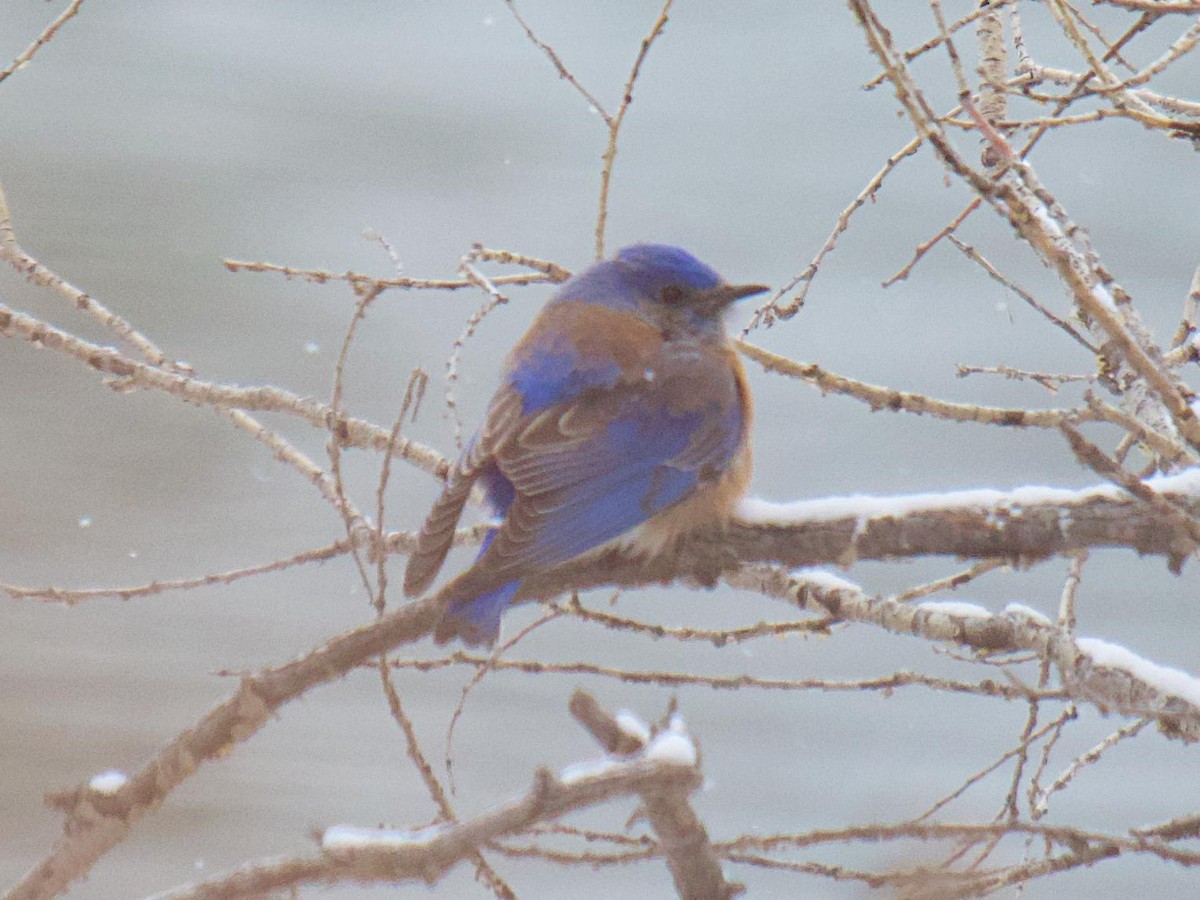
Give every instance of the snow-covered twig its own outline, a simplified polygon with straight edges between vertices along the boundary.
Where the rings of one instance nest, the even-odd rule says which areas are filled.
[[[706,829],[689,802],[687,785],[664,781],[650,783],[640,792],[647,816],[668,862],[679,896],[685,900],[724,900],[738,894],[744,888],[725,879],[719,859],[710,843]],[[571,698],[570,709],[575,718],[595,737],[607,753],[635,758],[639,754],[651,759],[672,760],[681,765],[697,765],[697,750],[680,717],[672,716],[669,726],[653,737],[647,725],[628,712],[611,715],[587,691],[577,690]]]
[[[1090,702],[1101,710],[1138,718],[1154,718],[1162,734],[1188,742],[1200,741],[1200,679],[1183,671],[1154,663],[1117,644],[1093,638],[1075,638],[1045,616],[1021,604],[1010,604],[998,614],[976,604],[957,601],[906,604],[889,597],[867,595],[858,585],[821,570],[788,572],[772,565],[747,568],[726,580],[735,587],[755,590],[843,620],[870,623],[891,631],[964,646],[985,653],[1029,651],[1053,662],[1068,693],[1077,700]]]

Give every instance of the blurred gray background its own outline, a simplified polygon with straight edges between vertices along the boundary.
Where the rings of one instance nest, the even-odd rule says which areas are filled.
[[[361,233],[374,227],[394,244],[409,276],[448,277],[475,240],[580,267],[590,262],[604,125],[527,39],[501,2],[89,3],[29,65],[0,86],[0,169],[21,241],[30,252],[122,314],[206,379],[281,386],[325,399],[353,299],[348,289],[223,270],[221,257],[390,275],[390,260]],[[731,279],[781,284],[806,266],[844,207],[911,134],[888,90],[861,91],[876,70],[843,3],[679,1],[636,89],[615,168],[608,247],[646,239],[683,244]],[[307,483],[214,413],[153,394],[116,395],[69,358],[0,341],[0,582],[68,587],[130,585],[252,565],[335,540],[343,526]],[[221,588],[68,608],[5,600],[0,611],[0,880],[10,884],[51,846],[61,821],[40,799],[107,768],[134,769],[235,686],[215,673],[280,663],[372,615],[353,568],[344,559]],[[682,711],[702,743],[709,783],[696,802],[714,837],[908,819],[1016,742],[1026,709],[908,689],[892,696],[689,690],[679,691]],[[970,402],[1060,407],[1079,395],[986,378],[955,379],[955,363],[1089,372],[1092,360],[949,246],[937,247],[909,280],[885,291],[879,285],[970,198],[925,153],[903,163],[826,262],[801,314],[754,339],[775,350],[868,381]],[[71,894],[82,899],[139,896],[255,857],[309,850],[309,829],[339,822],[418,825],[434,815],[370,671],[308,693],[252,741],[187,781]],[[881,413],[750,368],[758,406],[754,493],[771,499],[1093,481],[1053,434],[988,429]],[[1198,159],[1189,147],[1115,121],[1052,137],[1033,160],[1164,342],[1174,328],[1197,257]],[[525,790],[537,764],[561,765],[596,753],[564,708],[575,684],[589,684],[604,703],[658,716],[669,700],[667,689],[496,674],[470,695],[453,747],[462,816]],[[860,678],[904,668],[965,674],[921,642],[852,627],[827,640],[766,640],[716,652],[555,623],[514,651],[514,657],[776,677]],[[445,356],[482,295],[389,292],[372,308],[347,372],[350,410],[386,425],[395,416],[410,369],[423,365],[434,378],[414,436],[452,454],[454,429],[440,405]],[[1195,563],[1177,578],[1159,561],[1108,551],[1093,555],[1080,592],[1080,632],[1116,640],[1160,662],[1198,671]],[[1053,804],[1050,820],[1106,828],[1197,812],[1200,796],[1196,752],[1148,732],[1112,753]],[[524,0],[521,12],[611,110],[658,5],[640,0],[592,4]],[[671,884],[662,864],[590,872],[497,858],[496,865],[523,897],[666,896]],[[726,591],[654,590],[623,598],[617,611],[671,624],[726,625],[786,617],[779,605]],[[466,348],[457,395],[468,430],[480,417],[500,359],[548,291],[515,291]],[[1032,897],[1181,896],[1196,889],[1187,871],[1139,861],[1112,863],[1029,888]],[[978,215],[962,236],[1060,312],[1062,291],[993,215]],[[1053,615],[1067,563],[1058,560],[1020,574],[991,575],[961,593],[996,610],[1015,599]],[[397,679],[435,760],[467,670]],[[112,338],[49,295],[1,271],[0,298],[107,344]],[[37,0],[2,0],[0,62],[14,58],[59,10]],[[960,569],[953,560],[861,565],[848,574],[872,591],[894,590]],[[739,868],[758,896],[862,897],[867,889]],[[397,474],[388,525],[416,527],[437,489],[426,475]],[[923,5],[878,3],[902,47],[928,39],[935,27]],[[1008,775],[995,776],[948,811],[948,819],[987,821],[1001,806]],[[1052,773],[1120,724],[1088,709],[1066,736]],[[1038,10],[1026,3],[1029,40],[1041,63],[1075,64]],[[359,504],[372,509],[379,458],[352,452],[347,461]],[[941,54],[915,64],[942,109],[954,103]],[[300,423],[266,419],[322,461],[324,437]],[[807,856],[856,867],[889,857],[854,847]],[[463,869],[448,877],[438,896],[486,896]],[[1144,63],[1163,49],[1162,29],[1135,41],[1130,57]],[[1200,75],[1191,59],[1162,86],[1185,91]],[[334,890],[329,896],[426,895],[415,886],[395,891]],[[509,635],[538,613],[524,608],[505,620]],[[629,805],[585,821],[620,825]]]

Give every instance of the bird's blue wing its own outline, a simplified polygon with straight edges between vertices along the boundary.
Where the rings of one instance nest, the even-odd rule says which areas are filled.
[[[612,387],[587,390],[528,417],[491,451],[492,477],[507,482],[510,501],[494,539],[472,567],[440,592],[449,598],[467,600],[506,585],[532,569],[549,568],[616,538],[691,494],[700,484],[717,480],[741,445],[745,414],[737,381],[725,350],[718,348],[670,348],[659,353],[640,376]]]
[[[549,409],[562,410],[583,394],[607,391],[625,380],[642,378],[646,360],[663,344],[658,331],[609,308],[581,302],[550,303],[508,357],[502,384],[490,404],[483,425],[467,445],[447,479],[446,486],[427,517],[405,571],[404,592],[413,597],[430,587],[453,542],[455,528],[475,482],[482,478],[497,516],[504,516],[514,493],[513,481],[499,471],[495,458],[500,448],[510,446],[515,435]],[[564,454],[571,449],[559,446]]]

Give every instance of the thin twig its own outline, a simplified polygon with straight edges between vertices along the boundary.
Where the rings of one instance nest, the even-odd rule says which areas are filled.
[[[75,16],[84,0],[72,0],[68,7],[38,35],[36,39],[7,67],[0,71],[0,83],[11,75],[25,66],[41,48],[51,40],[62,26],[70,19]]]
[[[998,271],[976,248],[966,243],[953,234],[947,234],[947,238],[965,255],[979,266],[993,279],[1013,292],[1054,325],[1065,332],[1094,356],[1100,351],[1081,334],[1075,326],[1052,312],[1042,304],[1028,291]]]
[[[815,364],[792,360],[743,341],[737,341],[737,347],[744,355],[758,363],[766,370],[810,382],[822,392],[849,396],[869,405],[873,411],[902,411],[946,420],[1014,427],[1057,428],[1069,420],[1081,421],[1098,416],[1085,410],[1063,409],[1038,410],[1030,409],[987,407],[975,404],[957,403],[867,383],[829,372]]]
[[[112,377],[114,389],[125,391],[141,388],[157,390],[196,405],[257,411],[281,412],[298,417],[317,428],[335,433],[345,446],[368,447],[379,451],[388,444],[389,431],[365,420],[337,413],[332,408],[309,397],[303,397],[272,386],[245,387],[201,380],[177,371],[172,372],[134,360],[117,350],[81,339],[41,320],[16,311],[0,303],[0,336],[17,338],[71,357],[100,373]],[[402,439],[395,446],[395,455],[440,478],[444,478],[450,463],[437,452],[418,443]]]
[[[222,264],[231,272],[253,272],[282,274],[287,278],[298,278],[312,283],[347,282],[359,293],[371,290],[384,291],[390,289],[442,290],[454,291],[475,287],[474,283],[465,279],[423,279],[406,277],[378,278],[349,270],[342,272],[318,269],[306,269],[269,263],[223,259]],[[496,276],[495,283],[509,285],[543,283],[562,280],[542,272]]]
[[[836,247],[841,235],[848,229],[851,218],[858,210],[869,202],[874,202],[885,179],[903,160],[915,154],[921,146],[921,139],[916,137],[886,160],[883,166],[868,182],[839,216],[825,242],[804,271],[773,292],[767,300],[756,309],[751,319],[741,332],[743,338],[760,325],[772,326],[776,320],[786,320],[795,315],[801,308],[823,261]],[[780,305],[780,299],[799,285],[797,292],[786,304]]]
[[[89,294],[81,290],[28,254],[19,246],[2,184],[0,184],[0,259],[7,263],[34,285],[52,290],[76,308],[86,313],[119,338],[135,348],[148,365],[183,374],[191,374],[188,367],[171,360],[146,336],[126,320],[113,312]]]
[[[557,71],[560,77],[572,85],[585,99],[594,110],[601,116],[607,127],[612,128],[613,118],[603,106],[578,80],[565,65],[553,47],[540,39],[521,15],[517,8],[514,0],[504,0],[511,13],[533,43],[546,54]]]
[[[619,132],[633,98],[633,89],[644,61],[651,47],[665,27],[673,0],[666,0],[648,34],[644,39],[624,87],[620,104],[609,125],[608,143],[604,153],[595,233],[595,259],[603,259],[605,250],[605,233],[607,224],[609,191],[614,162],[617,152]]]

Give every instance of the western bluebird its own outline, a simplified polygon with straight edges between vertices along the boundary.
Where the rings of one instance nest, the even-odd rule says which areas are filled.
[[[412,597],[428,588],[447,555],[457,523],[474,484],[480,480],[497,517],[473,565],[439,591],[448,606],[435,634],[438,644],[460,636],[468,645],[493,644],[498,636],[502,611],[520,595],[523,579],[617,540],[646,555],[656,555],[689,531],[722,526],[747,487],[751,468],[749,433],[753,408],[744,370],[723,326],[722,313],[734,301],[769,289],[761,284],[730,285],[689,253],[668,245],[637,244],[571,278],[559,288],[509,355],[483,425],[466,446],[421,531],[405,575],[405,592]]]

